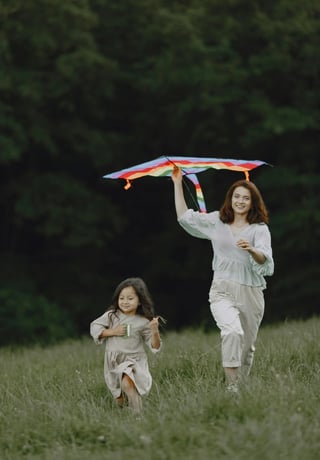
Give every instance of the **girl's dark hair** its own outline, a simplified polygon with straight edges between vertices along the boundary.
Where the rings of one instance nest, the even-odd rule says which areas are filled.
[[[251,197],[251,207],[248,213],[247,219],[250,224],[257,223],[269,223],[268,211],[267,210],[260,192],[255,184],[250,181],[244,180],[239,180],[231,185],[229,189],[226,194],[225,200],[220,210],[220,218],[222,222],[227,223],[232,223],[234,220],[234,213],[232,207],[232,197],[235,189],[240,186],[245,188],[250,191]]]
[[[155,316],[153,301],[150,294],[148,289],[145,283],[141,278],[137,277],[132,277],[124,280],[117,286],[114,292],[109,310],[115,314],[119,311],[118,301],[120,293],[124,288],[128,287],[132,287],[135,291],[139,299],[139,305],[136,313],[150,320]]]

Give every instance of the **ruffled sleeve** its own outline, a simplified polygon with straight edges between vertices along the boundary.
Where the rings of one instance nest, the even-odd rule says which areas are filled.
[[[96,344],[102,344],[105,340],[105,338],[99,338],[104,329],[108,328],[110,325],[110,312],[105,312],[104,314],[93,321],[91,322],[90,327],[90,333],[93,339]]]
[[[250,261],[253,271],[259,275],[264,276],[272,276],[274,272],[274,263],[271,244],[271,237],[270,232],[266,224],[257,224],[257,229],[255,233],[254,243],[253,245],[256,249],[264,254],[266,258],[265,262],[262,264],[257,263],[253,258],[250,254]]]
[[[178,222],[184,230],[191,235],[198,238],[205,239],[211,239],[212,235],[212,230],[216,223],[219,217],[219,212],[215,211],[210,213],[202,213],[189,209],[178,219]]]

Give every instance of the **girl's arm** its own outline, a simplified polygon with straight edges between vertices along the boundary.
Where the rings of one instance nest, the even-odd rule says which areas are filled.
[[[125,335],[125,325],[119,325],[113,328],[111,327],[110,318],[110,312],[105,312],[103,315],[91,322],[90,327],[90,333],[96,344],[102,344],[105,338],[113,336],[118,335],[118,336]]]
[[[149,323],[149,326],[151,330],[151,345],[153,349],[159,349],[161,345],[161,340],[158,327],[158,322],[159,318],[158,317],[154,317]]]
[[[119,325],[113,328],[106,328],[102,330],[98,338],[99,338],[99,340],[110,337],[117,336],[124,336],[126,333],[126,325],[122,324]]]
[[[183,189],[182,179],[182,175],[181,171],[178,167],[174,167],[172,175],[172,180],[174,183],[174,198],[177,217],[179,219],[188,209],[185,199]]]

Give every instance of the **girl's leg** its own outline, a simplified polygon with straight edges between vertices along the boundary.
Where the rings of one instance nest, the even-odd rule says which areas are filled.
[[[126,400],[123,394],[121,394],[117,399],[116,397],[116,402],[119,407],[122,408],[125,406]]]
[[[127,374],[123,374],[121,385],[122,390],[128,399],[128,403],[130,408],[136,413],[140,413],[142,410],[142,401],[141,397],[137,391],[133,381],[132,380]]]

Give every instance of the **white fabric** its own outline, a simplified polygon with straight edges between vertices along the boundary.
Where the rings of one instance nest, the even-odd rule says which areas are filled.
[[[266,288],[265,276],[272,276],[274,269],[274,264],[271,245],[271,238],[268,226],[264,223],[258,224],[251,224],[235,236],[232,232],[229,224],[225,224],[220,220],[218,211],[207,213],[200,213],[189,208],[178,221],[181,226],[191,235],[200,238],[210,240],[212,244],[213,254],[212,268],[214,273],[214,279],[222,279],[231,280],[244,285]],[[265,264],[258,264],[248,252],[237,247],[236,242],[241,238],[247,239],[250,244],[265,255],[266,259]]]
[[[222,345],[222,361],[223,367],[241,367],[241,371],[244,376],[249,375],[253,360],[258,330],[262,320],[264,312],[264,298],[262,288],[245,286],[234,282],[223,280],[217,280],[212,283],[209,294],[210,309],[218,327],[221,331]]]
[[[218,211],[207,213],[202,213],[189,209],[178,220],[179,224],[191,235],[200,238],[210,240],[213,248],[213,258],[212,262],[213,280],[209,295],[210,308],[217,325],[221,332],[222,362],[224,368],[239,368],[242,375],[249,375],[253,360],[255,349],[254,345],[257,337],[258,331],[264,312],[264,300],[263,291],[266,287],[265,276],[272,276],[274,269],[274,263],[272,254],[271,237],[268,226],[263,223],[249,225],[240,232],[234,235],[229,224],[225,224],[220,220]],[[236,246],[238,239],[246,239],[250,245],[265,255],[266,259],[263,264],[258,264],[248,252]]]

